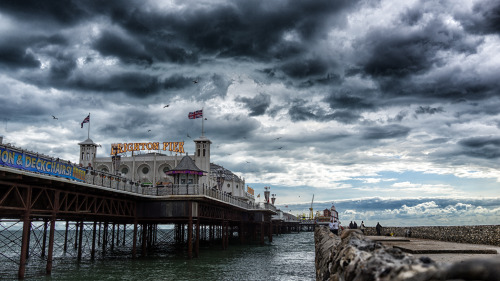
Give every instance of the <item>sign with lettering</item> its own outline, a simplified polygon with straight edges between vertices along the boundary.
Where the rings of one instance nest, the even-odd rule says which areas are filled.
[[[86,172],[84,169],[69,163],[64,162],[46,157],[15,150],[0,146],[0,165],[23,170],[71,179],[80,181],[84,181]]]
[[[185,153],[184,148],[184,142],[163,142],[161,146],[159,142],[149,142],[147,143],[117,143],[111,144],[111,155],[115,155],[120,153],[124,153],[129,151],[152,150],[160,150],[160,147],[164,151],[168,151],[180,153],[182,154]]]

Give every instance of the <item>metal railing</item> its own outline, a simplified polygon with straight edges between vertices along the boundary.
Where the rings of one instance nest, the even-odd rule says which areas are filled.
[[[89,170],[85,172],[83,168],[73,163],[58,159],[54,159],[49,156],[41,155],[31,151],[27,151],[13,146],[0,144],[0,150],[3,151],[0,163],[0,167],[3,167],[30,173],[53,177],[61,178],[61,176],[51,174],[50,172],[40,172],[18,167],[14,160],[21,156],[24,162],[24,157],[28,156],[32,159],[36,158],[40,164],[40,171],[44,171],[42,163],[51,163],[52,165],[63,164],[70,170],[79,170],[81,177],[76,178],[66,177],[70,180],[78,182],[82,182],[84,174],[84,183],[90,184],[116,190],[124,191],[144,195],[157,196],[180,195],[203,195],[243,208],[250,210],[270,210],[276,212],[276,207],[268,203],[260,203],[256,204],[251,201],[241,199],[230,194],[207,186],[195,184],[180,184],[154,187],[129,180],[127,178],[101,171]],[[249,194],[245,194],[244,198],[250,198]]]

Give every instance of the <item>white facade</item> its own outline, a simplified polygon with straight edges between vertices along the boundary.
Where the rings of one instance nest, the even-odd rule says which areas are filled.
[[[136,152],[131,156],[121,156],[116,171],[114,166],[112,157],[95,157],[98,145],[88,138],[85,142],[79,143],[80,147],[80,163],[87,168],[89,162],[95,170],[113,174],[118,174],[130,180],[153,186],[170,184],[174,182],[173,177],[164,174],[178,165],[184,155],[178,155],[170,156],[158,152],[140,153]],[[210,151],[211,141],[203,136],[195,140],[195,155],[187,155],[192,158],[198,168],[204,171],[205,175],[201,177],[198,183],[201,186],[208,188],[218,188],[218,178],[223,177],[223,182],[221,188],[222,191],[245,200],[254,201],[254,196],[247,192],[244,179],[237,176],[230,171],[216,164],[210,163]]]

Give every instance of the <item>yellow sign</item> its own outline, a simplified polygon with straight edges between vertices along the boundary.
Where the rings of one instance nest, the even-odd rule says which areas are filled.
[[[147,143],[119,143],[111,144],[111,155],[115,155],[120,153],[124,153],[129,151],[152,150],[160,150],[160,142],[149,142]],[[184,148],[184,142],[163,142],[161,146],[163,151],[170,151],[180,153],[185,153]]]

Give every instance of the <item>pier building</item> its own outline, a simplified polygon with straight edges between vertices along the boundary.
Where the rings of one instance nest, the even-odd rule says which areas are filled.
[[[124,177],[128,180],[141,183],[142,187],[151,188],[163,187],[171,184],[187,184],[191,185],[195,183],[193,178],[179,177],[179,181],[175,183],[173,175],[170,171],[177,167],[184,155],[184,142],[172,142],[124,143],[111,144],[111,155],[107,157],[97,157],[97,150],[100,146],[89,139],[79,143],[80,149],[79,163],[85,168],[90,164],[95,170]],[[245,186],[245,180],[220,165],[210,162],[211,148],[212,142],[203,135],[195,140],[195,153],[191,155],[185,154],[191,158],[202,174],[198,180],[198,184],[207,187],[213,188],[248,202],[256,202],[252,189]],[[174,155],[166,155],[169,151]]]

